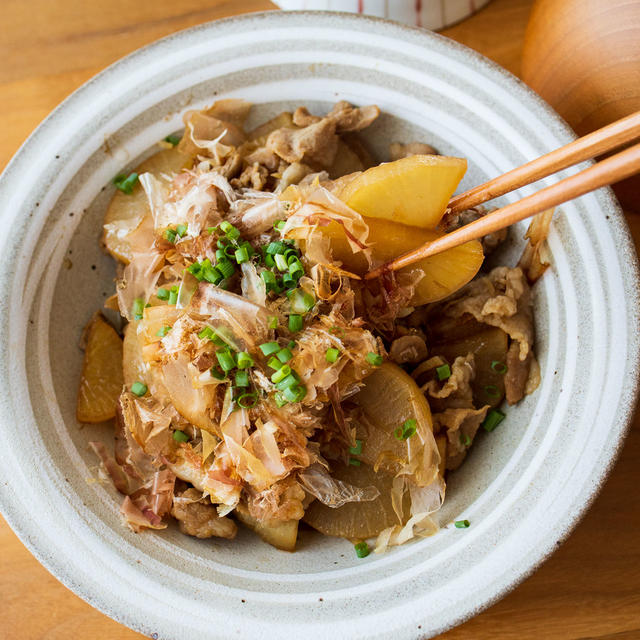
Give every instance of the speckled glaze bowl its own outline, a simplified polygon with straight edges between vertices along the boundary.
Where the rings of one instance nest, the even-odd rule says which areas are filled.
[[[494,433],[481,435],[464,467],[451,478],[441,518],[444,528],[436,535],[360,561],[348,542],[304,531],[296,554],[277,551],[243,530],[235,541],[191,539],[174,530],[136,535],[121,526],[118,496],[110,486],[96,481],[96,460],[86,446],[89,439],[112,437],[109,426],[79,426],[73,414],[82,358],[78,345],[83,326],[113,288],[114,263],[98,249],[102,215],[113,189],[109,180],[125,166],[135,164],[158,140],[181,127],[180,112],[226,96],[241,96],[257,103],[253,123],[301,102],[321,111],[340,98],[360,104],[377,103],[385,113],[370,129],[368,141],[383,160],[389,141],[426,140],[448,154],[467,157],[470,168],[461,188],[469,187],[569,141],[573,134],[547,106],[511,76],[469,50],[431,33],[374,19],[339,14],[267,13],[221,21],[184,31],[137,52],[106,70],[67,99],[26,142],[0,179],[0,208],[2,212],[0,374],[4,391],[0,398],[0,503],[5,517],[38,559],[69,588],[108,615],[157,639],[289,638],[322,639],[427,638],[465,620],[496,600],[531,572],[570,531],[595,496],[620,446],[633,409],[638,375],[638,274],[634,250],[622,214],[607,189],[561,207],[549,238],[553,266],[534,289],[542,383],[537,392],[509,411],[507,420]],[[504,258],[514,263],[522,247],[523,224],[516,228]],[[455,518],[469,518],[472,527],[463,531],[446,524]],[[531,191],[529,187],[507,197],[509,202]]]

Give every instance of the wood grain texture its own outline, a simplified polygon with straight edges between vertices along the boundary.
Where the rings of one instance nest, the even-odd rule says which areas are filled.
[[[500,602],[462,626],[441,636],[439,640],[590,640],[637,640],[640,636],[640,472],[640,421],[636,419],[621,455],[603,491],[571,538],[531,577]],[[125,0],[94,0],[81,4],[73,0],[2,0],[3,24],[0,33],[0,118],[4,125],[0,142],[0,169],[4,166],[33,128],[69,93],[113,61],[143,45],[182,28],[235,13],[272,7],[266,0],[182,0],[178,2],[142,0],[136,4]],[[27,551],[0,518],[0,640],[65,640],[72,638],[99,640],[132,640],[144,637],[127,629],[93,609],[61,585]],[[511,71],[519,73],[523,37],[532,0],[493,0],[488,7],[472,18],[443,32],[485,54]],[[636,243],[640,246],[640,216],[629,216]]]
[[[640,109],[640,3],[636,0],[536,0],[525,36],[522,65],[522,78],[547,100],[580,136]],[[640,204],[636,195],[640,189],[640,175],[624,181],[613,188],[624,206],[640,214]]]

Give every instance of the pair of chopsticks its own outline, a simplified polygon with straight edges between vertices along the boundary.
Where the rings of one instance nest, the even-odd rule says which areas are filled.
[[[597,189],[614,183],[640,172],[640,142],[575,174],[518,201],[496,210],[479,219],[380,266],[366,274],[365,279],[372,279],[386,272],[393,271],[509,226],[519,221]],[[640,137],[640,110],[631,115],[606,126],[455,197],[449,201],[448,212],[456,213],[475,206],[529,184],[556,172],[609,151]]]

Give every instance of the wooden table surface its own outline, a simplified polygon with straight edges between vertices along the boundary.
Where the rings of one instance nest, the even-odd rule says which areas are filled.
[[[440,640],[524,640],[534,638],[548,640],[638,640],[640,634],[640,428],[637,416],[619,459],[600,496],[567,542],[535,574],[497,604],[465,624],[441,636]],[[0,170],[35,126],[68,94],[116,59],[158,38],[190,26],[232,14],[274,8],[267,0],[144,0],[138,3],[127,0],[3,0],[0,36],[0,121],[3,125],[0,140]],[[72,638],[99,640],[130,640],[143,637],[108,618],[74,595],[39,565],[0,517],[0,640],[65,640]],[[447,30],[445,34],[474,48],[517,74],[524,32],[532,0],[495,0],[475,16]],[[637,246],[640,242],[640,216],[628,216]]]

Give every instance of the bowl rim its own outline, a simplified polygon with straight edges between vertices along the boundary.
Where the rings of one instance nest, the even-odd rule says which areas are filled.
[[[212,25],[243,23],[262,18],[287,20],[294,14],[296,18],[322,15],[346,23],[371,23],[391,26],[395,29],[418,34],[423,38],[435,40],[493,74],[498,74],[525,94],[532,105],[547,119],[554,122],[558,129],[569,140],[577,137],[564,119],[541,97],[516,76],[474,49],[433,31],[383,18],[335,11],[314,11],[306,10],[286,11],[270,10],[230,16],[206,22],[176,31],[139,48],[113,62],[73,91],[40,122],[19,147],[0,175],[0,194],[9,188],[10,175],[19,159],[30,152],[30,146],[41,136],[46,135],[46,126],[61,112],[82,99],[86,92],[105,77],[122,66],[165,46],[167,42],[210,29]],[[612,454],[606,465],[590,476],[592,483],[590,491],[578,509],[565,516],[557,543],[547,545],[547,550],[537,555],[526,570],[515,573],[491,597],[484,600],[473,610],[449,621],[439,629],[438,634],[455,627],[474,617],[503,598],[537,570],[570,535],[586,514],[599,494],[619,456],[632,423],[640,398],[640,371],[636,368],[636,376],[630,382],[623,399],[627,400],[621,416],[624,424],[619,431]],[[4,505],[0,491],[0,509],[11,528],[25,546],[51,574],[74,593],[106,615],[127,626],[135,623],[120,612],[115,612],[104,606],[101,597],[82,590],[82,583],[76,584],[73,575],[58,571],[53,560],[47,556],[46,547],[38,539],[30,537],[9,505]],[[610,187],[598,190],[605,195],[615,216],[612,220],[623,236],[627,251],[626,265],[636,281],[640,279],[640,262],[626,218]],[[629,305],[628,318],[634,317],[640,325],[640,291],[626,301]],[[640,335],[629,334],[630,355],[640,355]],[[144,632],[142,626],[134,625],[129,628]]]

